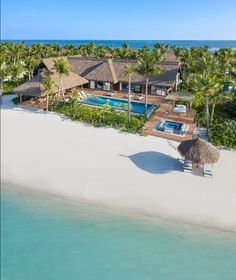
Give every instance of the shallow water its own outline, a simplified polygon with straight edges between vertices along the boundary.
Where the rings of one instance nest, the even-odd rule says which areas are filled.
[[[214,279],[225,280],[236,279],[236,234],[223,232],[170,222],[164,220],[126,215],[83,204],[75,205],[58,198],[46,197],[40,194],[35,194],[10,188],[3,187],[2,192],[1,220],[2,226],[2,268],[1,272],[3,280],[51,279],[90,279],[115,280],[122,279],[137,280],[160,279],[203,280]]]

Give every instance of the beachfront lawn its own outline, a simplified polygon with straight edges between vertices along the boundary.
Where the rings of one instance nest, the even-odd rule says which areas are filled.
[[[112,108],[108,105],[105,105],[101,108],[97,108],[88,106],[74,102],[70,103],[62,102],[60,104],[54,105],[49,106],[49,110],[62,114],[70,119],[90,124],[97,127],[103,126],[104,127],[110,127],[124,131],[128,132],[133,133],[143,134],[142,128],[146,120],[143,116],[131,116],[130,126],[128,123],[128,117],[126,112],[118,112]]]

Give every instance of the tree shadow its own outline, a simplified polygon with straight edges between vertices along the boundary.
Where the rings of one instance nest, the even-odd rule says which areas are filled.
[[[139,168],[149,173],[156,174],[163,174],[168,173],[174,171],[182,171],[183,167],[181,163],[175,158],[171,156],[159,152],[153,151],[148,151],[146,152],[142,152],[134,154],[130,156],[128,156],[131,161]]]

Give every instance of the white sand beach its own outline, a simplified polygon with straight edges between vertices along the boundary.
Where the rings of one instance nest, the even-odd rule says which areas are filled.
[[[4,104],[1,110],[2,180],[39,191],[47,192],[61,195],[74,200],[84,199],[89,202],[141,213],[154,215],[176,220],[229,230],[236,231],[236,152],[221,150],[219,162],[214,166],[214,177],[209,179],[184,173],[181,164],[175,159],[180,157],[177,151],[170,146],[167,140],[150,136],[144,137],[120,132],[113,129],[103,128],[98,128],[64,119],[57,115],[21,109],[13,106],[7,102],[9,96],[4,99]]]

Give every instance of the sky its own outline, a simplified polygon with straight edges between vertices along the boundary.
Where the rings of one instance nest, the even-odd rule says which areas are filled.
[[[130,39],[137,40],[230,40],[236,40],[236,0],[141,0],[41,0],[37,1],[29,0],[1,0],[1,39],[19,39],[23,40],[32,39],[68,39],[119,40],[126,40]]]

